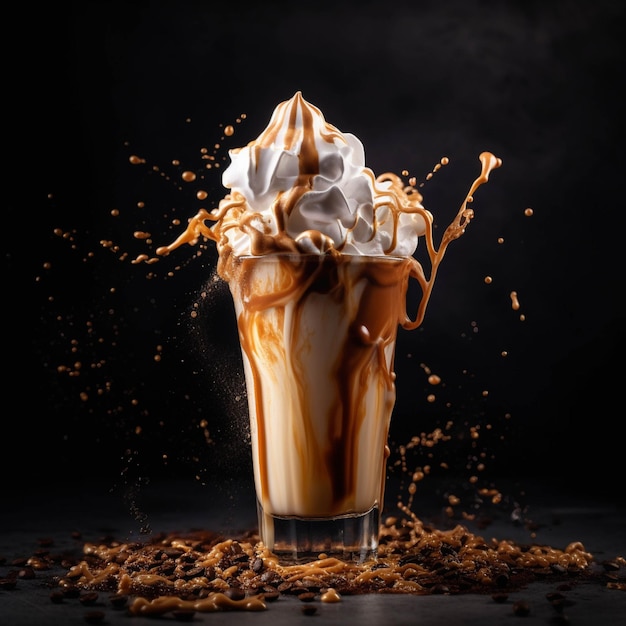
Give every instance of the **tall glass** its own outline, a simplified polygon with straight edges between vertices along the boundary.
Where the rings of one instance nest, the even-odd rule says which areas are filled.
[[[255,257],[230,257],[227,275],[236,313],[246,379],[260,536],[265,545],[286,562],[301,562],[318,558],[322,554],[362,562],[376,555],[388,455],[387,438],[396,395],[393,368],[397,328],[406,318],[405,300],[411,264],[407,259],[340,255],[305,255],[278,254]]]

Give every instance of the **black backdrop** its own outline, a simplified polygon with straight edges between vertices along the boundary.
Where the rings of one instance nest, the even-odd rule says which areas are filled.
[[[13,49],[8,78],[16,108],[6,122],[28,160],[12,159],[9,166],[30,178],[8,195],[9,231],[5,231],[8,321],[5,332],[10,358],[7,363],[2,464],[18,484],[34,475],[57,480],[99,479],[113,483],[126,475],[200,478],[249,471],[238,349],[230,304],[222,287],[215,298],[200,297],[215,261],[210,247],[199,260],[190,248],[153,267],[129,263],[143,244],[132,237],[134,230],[150,231],[156,245],[169,242],[178,231],[169,224],[174,217],[183,222],[201,206],[195,191],[206,188],[209,206],[222,196],[218,169],[206,170],[201,148],[224,157],[226,148],[247,143],[264,128],[275,105],[300,90],[339,129],[356,134],[365,144],[367,164],[377,173],[406,170],[422,181],[443,155],[451,160],[424,188],[425,203],[442,227],[451,219],[479,170],[478,153],[489,149],[504,160],[475,198],[476,217],[464,236],[448,249],[423,327],[412,333],[400,331],[397,356],[398,400],[392,433],[395,443],[452,420],[455,440],[441,458],[463,470],[483,450],[488,472],[518,479],[544,477],[566,487],[607,490],[620,467],[623,446],[615,434],[621,426],[624,334],[622,309],[623,157],[623,4],[617,1],[491,2],[298,3],[104,2],[86,0],[36,15],[44,35],[32,31],[33,15],[18,23],[24,49],[36,50],[35,62]],[[442,377],[443,386],[430,387],[423,364]],[[469,445],[470,425],[481,425],[479,445]],[[189,186],[179,176],[189,168],[201,177]],[[220,124],[235,124],[235,136],[223,139]],[[521,309],[512,310],[509,292],[517,290]],[[147,160],[137,167],[128,162],[133,153]],[[101,240],[114,241],[120,252],[102,246]],[[41,127],[33,140],[21,130]]]

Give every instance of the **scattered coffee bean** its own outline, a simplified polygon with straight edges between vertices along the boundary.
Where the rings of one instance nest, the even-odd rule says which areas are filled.
[[[32,567],[28,566],[23,568],[18,571],[18,577],[22,579],[29,580],[34,579],[36,576],[35,571]]]
[[[312,600],[325,601],[320,595],[329,585],[342,594],[350,595],[355,590],[369,593],[386,592],[389,586],[384,575],[369,577],[360,587],[356,587],[349,576],[329,572],[320,578],[309,576],[287,580],[255,553],[237,543],[221,547],[222,555],[216,565],[206,566],[206,552],[212,549],[214,538],[201,537],[186,550],[168,544],[179,537],[164,535],[144,544],[121,543],[110,538],[100,540],[112,552],[105,561],[120,566],[120,574],[130,578],[133,585],[116,595],[114,575],[99,579],[98,590],[113,592],[109,599],[112,607],[121,609],[127,606],[133,595],[156,595],[168,592],[165,585],[157,585],[152,591],[133,578],[136,571],[159,575],[173,582],[193,582],[188,591],[178,595],[184,600],[192,601],[205,598],[217,588],[212,583],[222,575],[221,568],[229,569],[226,595],[235,601],[255,594],[270,602],[279,599],[282,594],[299,597],[303,604],[300,608],[304,614],[313,615],[321,605]],[[417,548],[407,557],[383,559],[369,567],[373,575],[377,569],[397,568],[399,564],[417,563],[431,572],[419,579],[428,594],[452,594],[475,591],[492,592],[492,601],[500,603],[510,602],[508,595],[513,589],[518,590],[529,582],[558,574],[557,580],[564,579],[560,570],[548,566],[520,571],[501,562],[492,554],[493,548],[486,544],[472,545],[472,551],[482,551],[480,559],[486,562],[479,575],[470,567],[460,567],[462,552],[468,536],[464,535],[453,544],[445,542],[438,548],[431,546]],[[29,558],[14,560],[15,569],[0,579],[0,590],[14,587],[17,580],[37,572],[36,561],[43,566],[61,564],[68,570],[83,560],[94,576],[102,575],[103,565],[95,554],[89,553],[73,556],[66,554],[54,556],[42,548]],[[53,602],[79,597],[81,604],[88,605],[88,592],[97,590],[74,571],[63,577],[54,577],[59,589],[50,597]],[[618,576],[624,569],[622,562],[616,561],[594,569],[595,579],[605,585],[612,575]],[[552,615],[556,620],[563,616],[563,607],[572,603],[559,593],[545,594],[555,610]],[[530,614],[530,607],[524,600],[512,604],[515,615],[524,616]],[[407,528],[394,529],[393,538],[402,537],[409,541]],[[178,614],[178,621],[195,619],[186,611]],[[571,590],[572,584],[561,583],[557,588],[559,592]],[[568,568],[566,573],[571,581],[578,570]],[[96,622],[98,611],[87,614]],[[529,546],[518,546],[522,553],[528,552]],[[437,532],[424,526],[421,533]],[[221,578],[219,589],[224,582]]]
[[[237,554],[232,557],[233,564],[246,563],[250,560],[247,554],[242,552],[241,554]],[[241,548],[238,543],[237,545],[241,551]]]
[[[197,566],[191,567],[184,572],[184,578],[190,580],[194,578],[197,578],[204,575],[205,568]]]
[[[65,597],[68,598],[78,598],[80,595],[80,589],[74,585],[69,585],[63,586],[63,592]]]
[[[246,594],[242,589],[235,587],[231,587],[224,591],[225,595],[232,600],[236,601],[244,599]]]
[[[492,599],[497,603],[503,603],[507,601],[508,599],[508,594],[504,593],[496,593],[492,595]]]
[[[259,573],[263,570],[264,566],[263,560],[260,558],[255,558],[252,562],[250,567],[254,572],[258,574]]]
[[[62,603],[65,597],[64,593],[63,592],[59,590],[54,590],[50,595],[50,599],[53,603],[58,604]]]
[[[96,603],[98,599],[99,595],[97,592],[87,592],[80,595],[79,598],[80,603],[84,605],[92,605]]]
[[[313,592],[303,592],[298,595],[299,600],[303,602],[312,602],[315,598],[315,593]]]
[[[9,577],[0,578],[0,590],[12,590],[16,588],[17,584],[16,578],[12,576],[7,576]]]
[[[620,565],[614,561],[604,561],[602,564],[603,568],[608,572],[614,572],[619,570],[620,569]]]
[[[556,600],[561,600],[565,599],[565,597],[562,593],[556,592],[550,592],[546,594],[546,599],[550,602],[552,602]]]
[[[283,578],[279,573],[274,570],[270,569],[263,572],[261,576],[261,582],[266,583],[264,584],[278,585],[283,582]]]
[[[126,607],[128,603],[128,597],[124,595],[109,595],[109,601],[111,605],[114,609],[122,609]]]
[[[513,611],[515,615],[520,616],[528,616],[530,613],[530,607],[528,603],[524,600],[520,600],[513,603]]]
[[[276,600],[280,597],[280,593],[276,590],[266,591],[264,590],[262,593],[264,599],[269,602],[272,602]]]

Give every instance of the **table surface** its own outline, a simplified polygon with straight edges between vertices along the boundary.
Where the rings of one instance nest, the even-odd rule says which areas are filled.
[[[181,531],[200,528],[236,533],[255,526],[253,496],[250,485],[224,485],[219,488],[174,481],[151,484],[138,489],[113,489],[99,485],[66,485],[5,494],[0,526],[0,580],[15,568],[16,559],[35,554],[43,538],[52,542],[55,550],[80,549],[83,542],[110,533],[119,538],[141,540],[143,530],[149,525],[153,532]],[[571,624],[576,626],[608,624],[615,625],[626,624],[626,591],[608,588],[600,582],[579,582],[565,592],[567,603],[562,613],[557,612],[545,596],[556,591],[558,583],[539,580],[509,595],[505,602],[495,602],[490,594],[438,595],[425,596],[372,594],[343,597],[340,603],[315,602],[316,612],[312,617],[303,613],[303,601],[283,595],[263,612],[243,612],[195,613],[193,623],[227,624],[235,620],[239,625],[271,626],[292,625],[314,619],[323,624],[418,624],[422,626],[510,624],[521,618],[524,625]],[[580,541],[599,563],[626,555],[626,508],[607,498],[557,496],[544,485],[538,488],[535,499],[530,495],[532,518],[539,529],[533,541],[563,549],[571,541]],[[89,610],[102,610],[105,614],[103,624],[154,624],[154,618],[129,616],[124,610],[115,610],[102,593],[96,605],[87,608],[77,600],[65,599],[59,605],[51,601],[50,577],[65,570],[38,572],[33,579],[19,578],[14,589],[0,588],[0,622],[13,626],[30,626],[52,624],[85,624]],[[488,529],[476,530],[467,522],[467,527],[488,539],[508,539],[521,543],[532,542],[528,529],[512,523],[508,516],[494,516]],[[524,618],[514,613],[514,603],[525,601],[531,610]],[[176,621],[171,614],[159,619],[169,622]],[[626,576],[623,566],[620,575]]]

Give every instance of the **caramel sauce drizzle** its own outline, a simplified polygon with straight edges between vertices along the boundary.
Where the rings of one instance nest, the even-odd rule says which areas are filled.
[[[202,612],[212,612],[228,610],[259,611],[267,610],[267,606],[262,596],[253,596],[238,600],[233,600],[223,593],[219,592],[210,593],[206,598],[195,600],[184,600],[178,597],[162,596],[150,600],[143,597],[136,597],[128,609],[132,615],[161,615],[170,611],[179,610],[190,610]]]

